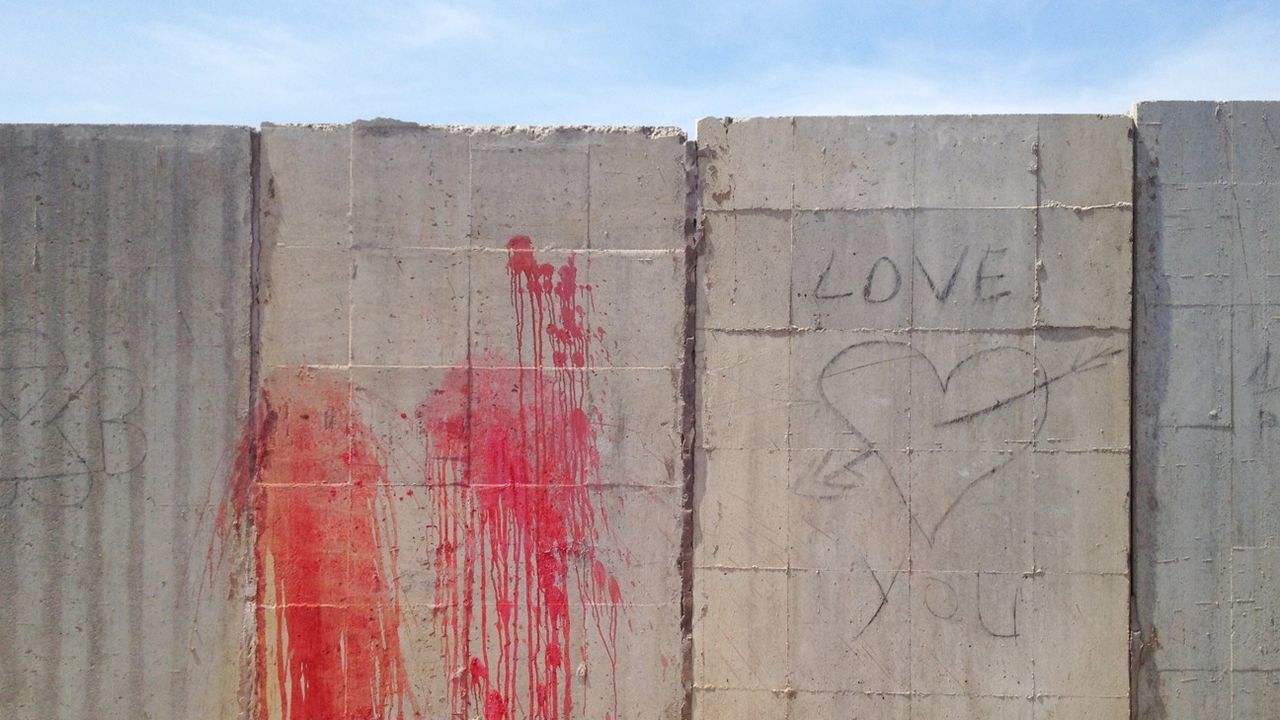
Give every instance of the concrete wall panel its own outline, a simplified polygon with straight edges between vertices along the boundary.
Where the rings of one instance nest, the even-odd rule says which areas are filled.
[[[377,122],[342,126],[268,126],[263,129],[261,179],[263,397],[258,415],[262,437],[254,483],[267,500],[247,514],[271,519],[274,505],[303,505],[322,518],[346,518],[371,531],[363,537],[291,526],[278,533],[259,523],[253,543],[258,567],[269,579],[258,591],[259,662],[267,669],[250,705],[304,707],[286,691],[304,671],[309,681],[341,686],[347,714],[357,701],[409,717],[676,718],[684,702],[680,556],[685,506],[681,374],[685,358],[686,142],[670,130],[444,128]],[[306,628],[372,649],[360,662],[378,671],[358,678],[315,653],[310,668],[275,669],[270,659],[298,638],[262,632],[278,626]],[[368,574],[320,589],[335,606],[324,619],[307,615],[306,603],[289,603],[291,568],[326,562],[335,552]],[[354,438],[342,458],[313,440],[329,437],[312,426],[316,412]],[[306,706],[310,718],[339,700]],[[335,508],[331,496],[356,500]],[[270,460],[288,454],[295,466]]]
[[[218,487],[231,466],[250,398],[250,131],[245,128],[172,127],[0,126],[0,589],[0,714],[7,718],[227,717],[244,680],[240,655],[244,605],[229,577],[241,563],[222,553],[212,534]]]
[[[1280,656],[1276,628],[1280,551],[1276,551],[1277,529],[1277,369],[1270,356],[1280,294],[1280,258],[1274,228],[1280,213],[1280,171],[1274,128],[1280,109],[1276,103],[1158,102],[1137,105],[1135,392],[1134,476],[1135,718],[1221,717],[1241,720],[1273,716],[1280,703]]]
[[[1131,122],[1125,117],[999,117],[708,119],[698,125],[705,236],[699,263],[699,436],[694,558],[694,717],[711,719],[749,706],[770,717],[845,717],[862,711],[880,717],[1124,717],[1127,710],[1129,329]]]

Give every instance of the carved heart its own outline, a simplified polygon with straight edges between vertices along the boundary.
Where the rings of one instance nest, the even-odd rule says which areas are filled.
[[[973,487],[994,477],[1028,447],[1043,424],[1047,409],[1044,375],[1026,350],[1010,346],[987,347],[962,353],[960,359],[943,372],[934,361],[904,340],[875,340],[853,344],[840,351],[825,365],[818,378],[820,400],[844,423],[852,452],[829,452],[809,474],[801,491],[813,495],[835,495],[857,487],[871,492],[895,498],[927,542],[932,545],[940,528]],[[915,466],[913,496],[940,499],[926,504],[907,502],[906,485],[892,455],[905,456],[909,453]]]
[[[835,442],[798,480],[797,493],[820,497],[846,494],[883,512],[869,515],[862,539],[867,544],[850,551],[861,554],[873,549],[882,555],[873,559],[863,555],[863,567],[854,570],[867,573],[870,581],[859,587],[878,598],[858,605],[860,616],[852,619],[861,637],[890,602],[905,571],[908,543],[884,542],[905,520],[930,546],[972,489],[984,482],[997,482],[1008,473],[1001,471],[1029,448],[1044,424],[1049,404],[1049,387],[1061,379],[1103,367],[1124,350],[1104,345],[1085,349],[1057,374],[1049,375],[1026,350],[1003,344],[959,351],[941,363],[942,352],[927,356],[908,341],[877,340],[851,344],[835,354],[816,377],[820,403],[835,417],[846,442]],[[979,606],[978,619],[993,637],[1010,637],[986,625]],[[908,502],[903,474],[910,468],[912,502]]]

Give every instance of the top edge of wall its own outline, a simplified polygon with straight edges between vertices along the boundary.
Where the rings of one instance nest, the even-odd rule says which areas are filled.
[[[0,124],[0,133],[4,134],[6,143],[15,142],[22,144],[46,142],[56,138],[56,142],[74,145],[94,145],[104,143],[151,145],[157,147],[181,147],[192,151],[205,152],[221,146],[240,147],[243,152],[249,152],[250,140],[254,129],[246,126],[162,124],[62,124],[16,123],[12,124]]]
[[[1105,119],[1130,117],[1124,113],[974,113],[970,114],[954,113],[945,113],[925,114],[879,114],[857,115],[791,115],[735,117],[731,116],[707,116],[699,119],[698,123],[715,122],[726,124],[763,121],[826,120],[903,119],[991,119],[1070,118],[1092,118]]]
[[[369,120],[357,120],[350,123],[282,123],[262,122],[261,130],[280,129],[307,129],[321,131],[341,131],[349,129],[389,132],[400,130],[423,130],[461,134],[510,135],[529,135],[535,138],[565,133],[616,134],[639,135],[655,139],[664,138],[678,138],[683,141],[688,136],[684,129],[670,126],[570,125],[477,125],[425,124],[382,118]]]
[[[1178,109],[1198,109],[1219,111],[1232,108],[1251,109],[1263,108],[1269,106],[1280,106],[1280,100],[1150,100],[1135,102],[1130,112],[1131,116],[1136,117],[1140,114],[1147,114],[1163,110]]]
[[[1170,105],[1187,106],[1232,105],[1255,106],[1275,104],[1280,100],[1260,100],[1256,99],[1246,100],[1236,100],[1227,99],[1223,100],[1139,100],[1134,103],[1134,107],[1141,107],[1157,105]]]
[[[37,123],[0,123],[0,127],[19,129],[46,129],[98,131],[102,132],[115,131],[220,131],[237,130],[252,133],[256,128],[244,125],[232,125],[200,123]]]

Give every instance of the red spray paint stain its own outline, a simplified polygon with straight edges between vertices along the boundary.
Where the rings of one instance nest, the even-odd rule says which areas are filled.
[[[278,371],[264,382],[257,410],[256,435],[242,441],[227,498],[220,509],[217,526],[224,539],[245,519],[250,520],[256,569],[255,616],[255,719],[301,720],[382,719],[417,717],[420,712],[409,688],[400,645],[400,610],[395,578],[396,537],[393,520],[380,520],[378,507],[390,494],[375,440],[350,403],[351,387],[344,377],[308,371]]]
[[[591,289],[579,282],[573,257],[560,267],[537,262],[528,237],[515,237],[509,244],[508,266],[516,345],[515,361],[490,354],[477,366],[451,369],[438,391],[418,408],[428,437],[428,480],[437,510],[436,598],[453,718],[556,720],[572,718],[575,705],[573,682],[576,668],[589,666],[588,646],[594,635],[605,656],[614,690],[614,706],[604,717],[616,716],[616,642],[621,593],[617,581],[599,556],[597,545],[606,517],[597,507],[599,459],[595,441],[596,413],[586,404],[587,377],[596,335],[587,329],[584,302]]]

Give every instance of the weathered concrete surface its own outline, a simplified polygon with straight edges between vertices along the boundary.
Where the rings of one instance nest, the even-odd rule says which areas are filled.
[[[265,126],[262,137],[262,353],[264,388],[276,388],[271,410],[278,416],[306,405],[293,394],[309,382],[348,386],[352,405],[342,411],[357,437],[371,433],[375,469],[388,490],[379,500],[377,549],[379,575],[394,576],[394,607],[363,601],[341,602],[397,619],[407,689],[392,690],[384,705],[420,710],[427,717],[567,718],[563,700],[572,699],[572,717],[677,718],[684,700],[679,566],[684,508],[680,379],[684,358],[686,142],[678,131],[619,129],[463,129],[376,122],[324,127]],[[260,535],[279,578],[281,562],[309,562],[305,548],[289,556]],[[287,677],[274,677],[260,693],[274,698]],[[274,490],[270,465],[258,477],[270,497]],[[360,475],[353,469],[341,484],[358,493]],[[321,533],[318,544],[346,544]],[[346,681],[348,697],[365,690]],[[317,499],[333,488],[307,489]],[[350,539],[349,559],[362,552]]]
[[[1280,701],[1280,491],[1278,370],[1271,347],[1280,310],[1280,254],[1275,227],[1280,221],[1280,146],[1276,138],[1280,104],[1162,102],[1137,105],[1136,240],[1134,551],[1135,717],[1144,719],[1198,717],[1249,720],[1275,717]]]
[[[695,717],[944,718],[1125,718],[1129,708],[1127,679],[1131,121],[1121,117],[790,118],[700,122],[698,136],[705,237],[699,260],[699,410],[694,587]]]
[[[225,718],[241,686],[242,602],[233,596],[225,576],[210,572],[211,492],[230,464],[249,404],[250,132],[247,128],[174,127],[0,126],[0,598],[0,716],[17,720],[57,718]]]
[[[686,142],[674,131],[432,128],[392,123],[264,128],[255,187],[250,131],[234,128],[0,126],[0,629],[0,717],[225,717],[264,706],[272,717],[319,715],[312,700],[433,715],[479,711],[489,689],[513,699],[513,717],[567,717],[563,705],[538,701],[568,687],[574,716],[679,717],[685,695],[683,623],[693,621],[696,717],[1123,718],[1130,704],[1127,679],[1129,196],[1137,192],[1133,709],[1137,718],[1270,717],[1279,705],[1275,377],[1269,345],[1276,316],[1277,104],[1152,103],[1137,107],[1137,185],[1127,119],[1090,117],[826,118],[704,122],[700,130],[704,247],[698,288],[699,395],[693,613],[682,617],[684,384]],[[291,694],[281,649],[306,675],[310,701]],[[336,681],[310,662],[329,655],[346,663]],[[262,241],[251,258],[252,192]]]

